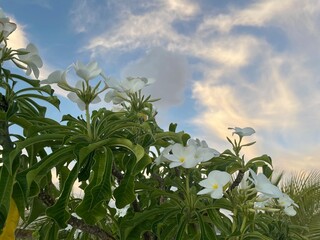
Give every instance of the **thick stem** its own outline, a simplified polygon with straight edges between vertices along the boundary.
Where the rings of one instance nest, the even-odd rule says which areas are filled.
[[[86,224],[83,220],[77,218],[71,215],[70,219],[68,220],[68,224],[69,224],[73,227],[83,231],[90,234],[94,235],[100,238],[100,239],[109,240],[115,240],[115,239],[111,234],[100,228],[99,227]],[[39,195],[38,196],[39,198],[45,205],[50,206],[54,205],[55,201],[51,196],[44,191],[41,191]]]
[[[241,182],[244,176],[244,172],[243,170],[239,170],[239,171],[236,178],[227,191],[228,192],[232,191],[232,190],[238,186]]]

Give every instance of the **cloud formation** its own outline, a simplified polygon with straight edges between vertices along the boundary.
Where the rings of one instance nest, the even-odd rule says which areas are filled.
[[[194,77],[191,89],[194,103],[189,109],[194,108],[195,116],[187,121],[192,121],[199,134],[208,139],[213,144],[223,147],[225,142],[225,136],[229,134],[227,128],[236,126],[243,127],[250,126],[255,128],[258,142],[249,155],[268,153],[275,157],[275,165],[284,168],[304,167],[309,168],[317,164],[315,150],[319,147],[317,123],[320,115],[316,110],[320,104],[320,86],[318,65],[319,59],[320,29],[318,25],[320,14],[320,3],[313,1],[284,0],[280,2],[275,0],[261,1],[249,1],[244,6],[228,5],[218,14],[212,14],[213,11],[205,11],[205,6],[211,6],[212,2],[200,1],[166,0],[168,1],[145,1],[120,3],[111,0],[108,7],[102,9],[113,20],[106,20],[102,33],[94,35],[85,47],[94,57],[101,58],[109,54],[114,54],[114,61],[124,60],[129,64],[124,72],[134,74],[154,74],[161,84],[156,94],[161,95],[167,106],[181,102],[187,85],[187,75],[183,76],[183,69],[188,69]],[[88,17],[77,26],[87,29],[93,21]],[[159,71],[166,66],[175,66],[179,71]],[[90,16],[87,5],[81,5],[84,12],[81,16]],[[173,85],[176,91],[170,91],[169,97],[164,94]],[[306,162],[301,166],[301,158]],[[117,11],[110,12],[111,7]],[[174,78],[175,82],[167,80]],[[87,0],[83,4],[90,4]],[[130,54],[131,58],[125,58]]]

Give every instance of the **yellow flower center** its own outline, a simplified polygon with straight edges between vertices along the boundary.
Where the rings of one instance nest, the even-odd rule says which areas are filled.
[[[218,190],[218,184],[213,184],[212,187],[212,189],[216,190],[217,188]]]
[[[179,160],[182,164],[185,160],[185,158],[184,157],[180,157]]]

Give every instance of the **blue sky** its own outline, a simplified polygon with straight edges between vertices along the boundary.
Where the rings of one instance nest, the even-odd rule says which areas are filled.
[[[25,47],[30,41],[37,46],[44,63],[41,73],[41,78],[46,78],[51,71],[63,69],[78,60],[85,62],[96,60],[107,75],[120,79],[130,75],[135,76],[140,75],[156,78],[157,82],[147,88],[146,92],[163,99],[156,104],[159,111],[159,124],[165,129],[170,122],[177,122],[180,130],[185,130],[193,136],[206,140],[209,146],[221,151],[229,146],[225,136],[232,136],[228,127],[253,127],[257,133],[247,140],[258,142],[244,152],[248,158],[266,153],[272,157],[276,169],[293,170],[302,170],[319,169],[320,163],[318,149],[320,149],[320,93],[320,49],[320,2],[311,0],[284,0],[280,2],[276,0],[255,1],[173,0],[83,0],[66,1],[32,0],[27,1],[15,0],[0,0],[0,6],[12,20],[18,24],[18,30],[9,37],[14,47]],[[70,105],[61,92],[62,105],[62,113],[82,114],[74,105]],[[60,113],[53,111],[49,113],[59,118]],[[95,107],[105,106],[101,104]]]

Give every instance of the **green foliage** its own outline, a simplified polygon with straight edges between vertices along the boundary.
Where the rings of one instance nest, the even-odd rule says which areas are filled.
[[[283,189],[299,206],[296,217],[285,216],[285,206],[280,204],[280,196],[268,198],[274,205],[258,208],[254,205],[260,201],[257,195],[259,184],[253,175],[259,171],[268,179],[273,175],[272,160],[267,154],[247,160],[240,152],[256,142],[243,143],[244,133],[233,132],[238,136],[233,139],[227,138],[232,147],[219,154],[212,155],[207,159],[198,161],[194,167],[183,167],[184,157],[178,159],[174,168],[164,154],[174,155],[173,146],[182,146],[181,149],[191,149],[191,136],[183,131],[177,132],[177,124],[170,124],[168,132],[162,129],[155,120],[156,113],[152,104],[155,100],[143,95],[141,89],[119,92],[122,110],[117,112],[103,108],[90,112],[89,107],[98,94],[106,90],[111,91],[106,82],[103,89],[99,90],[100,82],[93,88],[86,78],[82,83],[82,89],[74,88],[61,81],[57,85],[76,94],[85,106],[85,114],[80,116],[67,115],[61,116],[61,121],[47,118],[46,113],[49,105],[59,109],[59,101],[50,85],[44,85],[40,81],[24,77],[13,73],[4,67],[4,62],[22,53],[6,48],[6,39],[1,40],[5,42],[1,49],[7,53],[6,57],[1,59],[0,74],[0,209],[0,230],[4,227],[7,217],[11,195],[17,204],[24,228],[31,229],[36,239],[92,239],[99,238],[128,240],[143,239],[193,239],[197,240],[218,239],[318,239],[320,235],[320,219],[319,202],[313,199],[319,199],[319,174],[298,175],[283,185]],[[221,171],[233,177],[226,185],[221,186],[222,197],[213,197],[208,194],[198,193],[204,189],[199,183],[214,171]],[[192,157],[199,157],[204,152],[212,150],[199,141],[194,149],[201,150]],[[140,84],[146,85],[149,80],[139,77]],[[211,186],[210,192],[217,189],[219,181]],[[82,192],[80,197],[75,197],[74,190]],[[250,180],[245,176],[251,170]],[[126,213],[122,214],[118,210],[124,208]],[[60,183],[56,184],[55,177]]]

